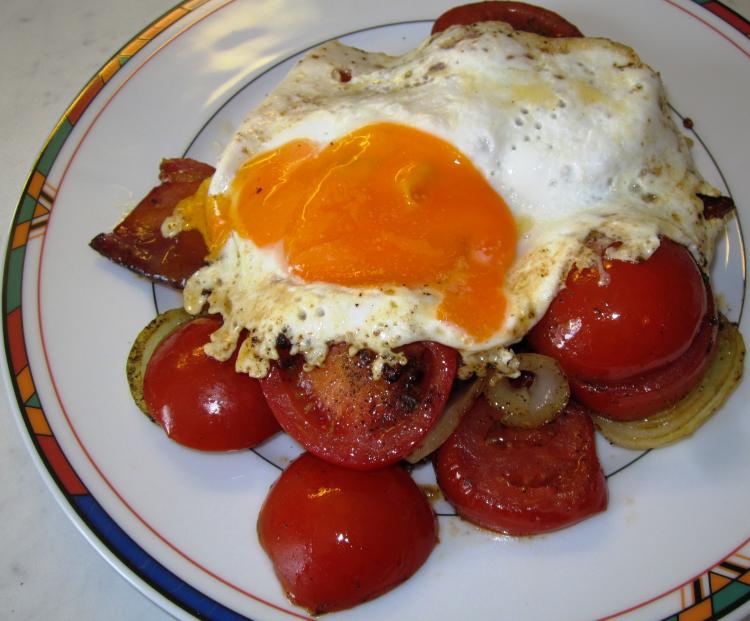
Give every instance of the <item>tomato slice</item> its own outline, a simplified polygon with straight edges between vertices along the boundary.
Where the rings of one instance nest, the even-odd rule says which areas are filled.
[[[558,360],[568,376],[588,380],[618,380],[661,367],[679,358],[688,348],[697,334],[707,310],[708,297],[702,274],[689,252],[683,247],[665,238],[658,249],[646,260],[638,263],[604,260],[603,265],[606,275],[602,285],[598,269],[572,270],[566,279],[566,287],[556,296],[545,315],[529,334],[527,338],[535,350]]]
[[[399,465],[371,471],[357,471],[331,464],[305,453],[289,466],[274,485],[259,514],[258,531],[260,543],[272,561],[277,575],[292,602],[317,614],[348,608],[381,595],[407,579],[425,562],[437,541],[436,520],[425,496],[407,473]]]
[[[372,357],[368,350],[349,357],[347,344],[338,344],[331,347],[323,366],[304,372],[302,358],[298,356],[272,366],[268,376],[260,381],[267,401],[284,430],[310,452],[327,461],[357,469],[370,469],[392,464],[408,454],[427,433],[443,411],[457,369],[457,354],[453,349],[431,342],[409,344],[402,349],[409,362],[402,367],[385,369],[382,378],[373,381],[370,370]]]
[[[208,451],[224,451],[244,449],[255,446],[281,430],[265,400],[258,381],[245,374],[235,372],[236,353],[228,361],[220,362],[206,355],[202,347],[209,341],[211,333],[220,327],[221,319],[215,316],[197,318],[175,330],[157,346],[148,363],[144,377],[144,399],[153,418],[160,424],[171,439],[187,447]]]
[[[503,21],[510,24],[514,29],[533,33],[548,37],[579,37],[583,36],[578,28],[553,11],[521,2],[505,1],[487,1],[468,4],[452,8],[441,15],[435,22],[432,29],[432,34],[438,33],[454,25],[465,25],[485,21]]]
[[[569,379],[572,393],[578,401],[590,408],[600,415],[611,420],[628,421],[643,419],[676,403],[696,386],[707,370],[713,359],[716,350],[718,323],[712,296],[709,289],[709,306],[698,333],[686,352],[676,360],[663,367],[622,380],[607,382],[582,380],[574,378]]]
[[[497,421],[498,413],[481,397],[463,419],[456,431],[438,451],[435,466],[439,486],[459,515],[471,522],[487,529],[513,535],[532,535],[566,527],[604,510],[607,504],[606,484],[595,449],[594,428],[590,417],[584,409],[572,403],[552,421],[536,429],[507,428]]]
[[[696,384],[708,366],[716,337],[716,319],[710,287],[689,252],[682,246],[666,238],[647,260],[638,263],[604,260],[605,279],[596,269],[572,270],[568,276],[565,288],[556,296],[545,315],[526,337],[534,350],[557,359],[568,376],[577,399],[601,415],[620,420],[633,420],[645,417],[677,401]]]

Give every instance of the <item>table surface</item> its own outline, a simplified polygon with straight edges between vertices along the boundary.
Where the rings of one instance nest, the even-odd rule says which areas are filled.
[[[0,134],[3,138],[0,150],[0,229],[4,239],[26,178],[46,139],[66,108],[100,66],[147,24],[176,4],[176,0],[1,0],[0,5]],[[134,588],[89,544],[58,505],[30,459],[7,398],[0,398],[0,522],[3,526],[0,538],[0,620],[119,620],[165,621],[171,617]]]
[[[139,30],[177,3],[173,0],[65,0],[3,0],[0,9],[0,75],[3,87],[0,101],[0,230],[5,235],[31,166],[59,117],[96,70]],[[8,399],[0,399],[0,522],[2,529],[0,564],[0,619],[73,619],[84,621],[95,619],[161,621],[171,618],[119,575],[81,535],[56,502],[30,460]],[[750,0],[725,0],[725,4],[750,17]]]

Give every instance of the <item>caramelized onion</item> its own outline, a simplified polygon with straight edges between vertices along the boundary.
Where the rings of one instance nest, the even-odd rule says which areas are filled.
[[[615,445],[626,448],[643,450],[667,445],[690,435],[720,408],[737,385],[743,374],[745,350],[744,341],[736,326],[720,315],[720,320],[715,357],[700,383],[679,402],[661,412],[642,420],[623,422],[612,421],[597,416],[593,417],[596,425],[605,438]]]
[[[477,378],[455,390],[451,395],[441,416],[425,437],[405,459],[409,463],[414,464],[422,460],[440,447],[456,428],[464,414],[469,410],[484,389],[486,378]]]
[[[181,308],[165,311],[153,319],[138,335],[129,353],[126,365],[126,373],[132,397],[141,411],[151,418],[143,396],[143,380],[147,365],[154,351],[161,341],[179,326],[194,318]]]
[[[528,353],[518,355],[520,372],[533,375],[531,381],[520,383],[499,374],[490,377],[484,391],[485,398],[496,409],[502,412],[501,422],[510,427],[536,428],[552,420],[566,405],[571,395],[567,379],[557,362],[549,357],[538,354]]]

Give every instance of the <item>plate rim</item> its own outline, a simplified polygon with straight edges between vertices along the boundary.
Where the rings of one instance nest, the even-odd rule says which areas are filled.
[[[194,605],[170,596],[134,565],[95,525],[97,519],[106,522],[108,528],[114,528],[167,574],[206,600],[214,610],[209,619],[247,619],[200,592],[165,568],[123,532],[117,524],[100,506],[93,495],[78,478],[46,423],[41,405],[35,397],[34,381],[26,358],[22,317],[22,276],[26,266],[25,248],[33,229],[44,226],[54,199],[46,207],[43,203],[43,182],[75,125],[109,80],[152,41],[182,19],[214,0],[186,0],[163,13],[129,40],[88,81],[62,115],[45,142],[26,180],[17,205],[11,215],[4,260],[2,294],[3,305],[4,381],[17,425],[34,464],[58,503],[91,545],[124,577],[139,590],[172,615],[202,614]],[[712,2],[707,6],[700,0],[692,0],[691,9],[697,5],[743,34],[750,33],[750,22],[718,2]],[[750,59],[750,53],[719,28],[674,0],[661,0],[693,16],[725,39]],[[720,609],[719,619],[750,601],[750,591]],[[605,618],[613,618],[635,610],[684,587],[688,581],[667,592]],[[718,4],[740,21],[733,23],[712,8]],[[684,613],[713,597],[720,590],[674,614]],[[715,565],[721,564],[750,542],[749,538]],[[91,506],[85,509],[75,500],[87,497]],[[215,11],[234,0],[217,0]],[[693,581],[710,572],[709,568]]]

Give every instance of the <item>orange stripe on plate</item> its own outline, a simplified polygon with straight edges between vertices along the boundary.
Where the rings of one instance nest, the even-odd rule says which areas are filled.
[[[102,69],[99,73],[99,75],[102,79],[104,83],[107,83],[115,73],[119,70],[121,66],[119,60],[119,54],[115,58],[111,59]]]
[[[30,226],[31,222],[27,221],[22,223],[15,227],[13,234],[13,238],[11,244],[11,248],[15,249],[24,245],[25,245],[28,239]]]
[[[131,57],[144,46],[148,43],[148,39],[146,39],[139,37],[130,42],[124,47],[120,51],[117,56],[124,56]]]
[[[51,436],[52,434],[42,410],[38,408],[29,406],[25,408],[28,419],[29,422],[35,435],[40,435]]]
[[[88,494],[87,490],[70,465],[67,459],[62,452],[55,438],[50,436],[37,436],[37,440],[51,468],[60,481],[64,489],[67,493],[72,495],[81,494]]]
[[[23,402],[27,401],[35,392],[33,381],[28,366],[26,366],[16,376],[18,388],[21,394],[21,398]]]
[[[97,75],[90,81],[71,107],[67,115],[70,122],[74,125],[76,124],[87,107],[103,87],[103,80]]]
[[[188,10],[193,10],[205,4],[209,0],[191,0],[182,4],[182,7]]]
[[[34,218],[38,218],[42,216],[45,216],[49,214],[49,210],[40,203],[37,203],[32,217]]]
[[[169,26],[187,14],[188,10],[178,7],[173,11],[166,15],[160,20],[154,24],[140,35],[141,38],[144,38],[149,40],[154,38]]]
[[[750,585],[750,571],[747,571],[738,578],[738,581],[744,584]]]
[[[731,579],[719,574],[711,573],[710,572],[709,577],[710,586],[712,593],[714,593],[722,588],[731,581]]]
[[[40,173],[39,171],[35,171],[33,174],[28,187],[27,193],[35,199],[38,199],[45,182],[45,176]]]
[[[706,599],[694,606],[680,613],[678,617],[679,621],[705,621],[712,616],[711,599]]]

